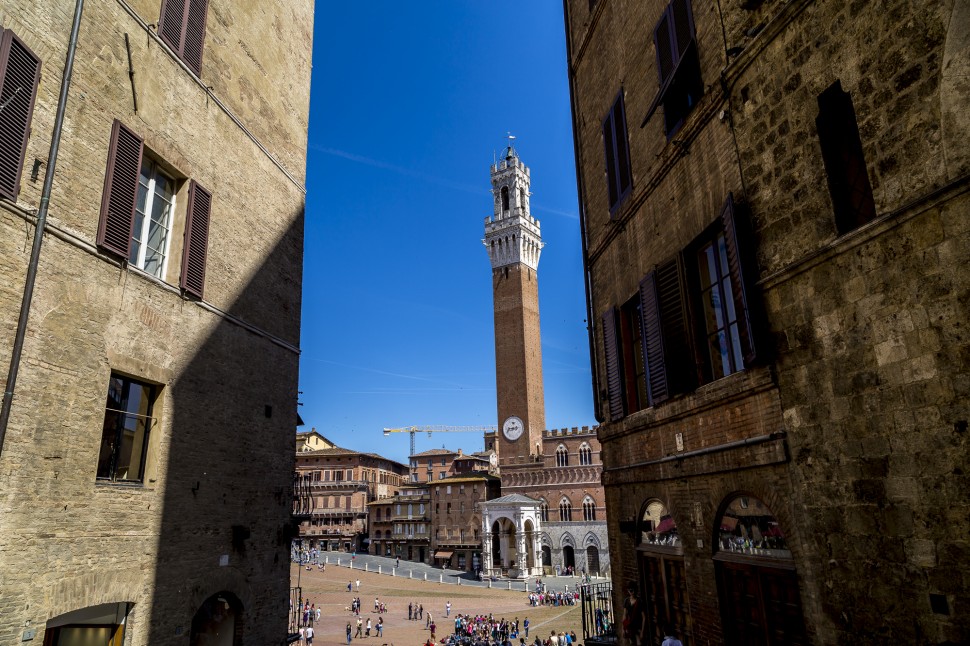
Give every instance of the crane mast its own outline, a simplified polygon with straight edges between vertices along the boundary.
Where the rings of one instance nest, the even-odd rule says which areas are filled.
[[[450,432],[478,432],[497,431],[497,426],[462,426],[440,425],[432,425],[428,426],[411,426],[396,428],[384,428],[383,431],[384,436],[388,436],[392,433],[398,433],[405,432],[410,434],[410,448],[409,459],[416,453],[415,440],[415,434],[419,432],[426,432],[430,438],[433,433]]]

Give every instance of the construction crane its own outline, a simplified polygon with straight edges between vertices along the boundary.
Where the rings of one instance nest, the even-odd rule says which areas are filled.
[[[392,433],[398,433],[405,432],[410,434],[410,451],[409,458],[415,454],[415,434],[419,432],[427,432],[429,437],[434,433],[447,432],[485,432],[490,431],[497,432],[497,426],[458,426],[436,425],[434,426],[412,426],[397,428],[384,428],[383,431],[384,436],[388,436]]]

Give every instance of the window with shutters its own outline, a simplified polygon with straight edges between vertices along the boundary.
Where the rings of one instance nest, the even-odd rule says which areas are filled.
[[[208,0],[163,0],[158,29],[159,36],[169,45],[177,56],[198,76],[201,72],[202,55],[205,36]]]
[[[659,84],[659,89],[649,109],[641,127],[650,119],[658,107],[663,106],[665,132],[668,139],[674,136],[703,93],[703,85],[700,69],[691,4],[689,0],[672,0],[665,9],[654,29],[654,43]]]
[[[739,247],[733,196],[729,195],[718,219],[688,247],[646,275],[640,285],[638,322],[642,331],[642,343],[638,349],[644,368],[643,390],[638,392],[645,396],[644,406],[654,406],[675,395],[687,392],[698,386],[742,370],[756,360],[755,338],[742,265],[744,258]],[[633,412],[627,390],[632,382],[625,366],[631,359],[624,345],[624,316],[614,308],[603,315],[603,326],[608,402],[611,422]]]
[[[605,151],[606,173],[608,185],[608,199],[611,216],[613,215],[632,188],[632,178],[623,94],[621,89],[602,125]]]
[[[20,183],[33,109],[40,78],[41,61],[11,30],[0,27],[0,197],[16,202],[20,188]]]
[[[836,226],[839,234],[844,234],[874,219],[876,215],[871,185],[869,180],[859,131],[851,96],[841,88],[841,81],[837,81],[818,96],[819,113],[816,119],[817,130],[832,201]]]
[[[142,138],[116,119],[113,125],[109,148],[97,243],[102,249],[127,260],[131,265],[165,281],[168,273],[168,258],[179,182],[163,168],[163,164],[146,151]],[[189,180],[185,212],[183,252],[179,285],[185,293],[201,298],[203,294],[211,201],[211,194],[194,180]]]
[[[150,434],[157,420],[153,417],[153,410],[159,387],[112,372],[109,382],[101,443],[96,475],[98,480],[114,482],[138,483],[144,480]]]

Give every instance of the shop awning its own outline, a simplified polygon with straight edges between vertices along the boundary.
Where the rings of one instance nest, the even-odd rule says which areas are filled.
[[[445,559],[449,559],[453,556],[453,551],[437,551],[434,556],[436,558]]]

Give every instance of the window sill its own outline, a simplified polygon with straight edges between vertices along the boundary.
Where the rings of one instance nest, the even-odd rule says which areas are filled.
[[[147,488],[143,482],[135,482],[115,481],[100,479],[96,479],[95,484],[96,488],[136,490],[143,491],[153,491],[155,487],[148,486]]]

